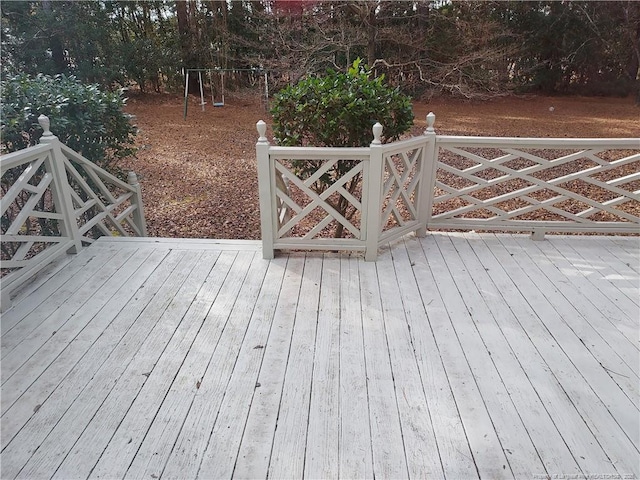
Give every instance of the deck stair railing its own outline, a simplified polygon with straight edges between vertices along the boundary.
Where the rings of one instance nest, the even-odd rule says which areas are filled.
[[[147,236],[140,185],[134,172],[129,173],[127,184],[61,143],[49,130],[49,118],[40,115],[39,122],[44,131],[38,145],[4,155],[0,159],[2,182],[1,216],[2,222],[2,309],[6,309],[10,301],[10,293],[55,259],[64,254],[78,252],[82,247],[91,243],[101,236]]]
[[[311,249],[363,251],[367,260],[375,260],[379,247],[412,231],[422,236],[430,229],[509,231],[531,232],[534,239],[542,239],[547,232],[640,233],[640,138],[607,139],[479,137],[437,135],[434,129],[435,115],[431,112],[427,117],[425,135],[384,145],[380,141],[383,127],[377,123],[373,128],[373,141],[368,148],[283,147],[270,145],[266,137],[266,123],[258,122],[259,139],[256,148],[258,167],[263,248],[265,258],[272,258],[275,249]],[[347,173],[339,178],[331,178],[331,186],[318,194],[314,183],[340,161],[348,166],[338,170]],[[299,162],[315,162],[317,169],[314,174],[299,175]],[[335,207],[340,202],[348,207],[349,219]],[[354,178],[360,182],[357,189],[345,188]],[[343,233],[337,238],[331,236],[337,226]]]

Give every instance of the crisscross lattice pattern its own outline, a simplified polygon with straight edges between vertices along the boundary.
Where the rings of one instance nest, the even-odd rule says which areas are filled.
[[[102,169],[67,147],[56,141],[52,144],[43,144],[3,156],[1,160],[2,174],[2,197],[1,202],[2,240],[1,244],[2,258],[3,294],[55,258],[73,247],[78,248],[93,241],[101,236],[119,236],[146,235],[138,187],[122,181]]]
[[[383,184],[381,214],[381,230],[380,243],[387,243],[390,239],[399,237],[411,230],[415,230],[419,221],[418,211],[419,207],[419,188],[422,177],[423,154],[425,146],[424,142],[416,146],[411,144],[400,151],[396,148],[383,154]]]
[[[10,161],[16,157],[6,156],[7,161],[2,163],[2,199],[0,200],[2,225],[2,271],[3,277],[9,273],[26,267],[30,261],[42,259],[72,246],[73,242],[68,233],[71,227],[66,224],[62,212],[61,191],[56,184],[52,164],[52,149],[44,145],[34,147],[19,161]]]
[[[432,228],[473,228],[523,230],[539,227],[544,230],[577,231],[582,230],[637,231],[640,212],[640,149],[606,148],[581,148],[580,144],[543,148],[545,139],[540,139],[540,147],[525,148],[496,139],[491,145],[470,145],[466,143],[457,143],[449,137],[438,137],[439,150],[432,217],[428,225]]]
[[[83,242],[90,243],[101,236],[140,236],[144,234],[134,220],[133,214],[137,207],[131,200],[136,193],[134,188],[93,164],[67,147],[63,147],[65,169],[67,174],[75,215]]]
[[[362,199],[360,181],[363,175],[363,161],[346,159],[308,160],[292,160],[275,158],[274,162],[276,183],[275,188],[278,216],[277,239],[294,238],[305,240],[321,237],[332,237],[337,229],[343,231],[346,238],[361,239]]]

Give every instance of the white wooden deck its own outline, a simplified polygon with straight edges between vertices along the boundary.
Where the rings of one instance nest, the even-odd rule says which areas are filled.
[[[539,243],[520,235],[439,234],[420,239],[410,237],[383,250],[377,264],[353,256],[317,253],[282,255],[269,262],[262,259],[259,243],[138,239],[102,240],[39,279],[18,296],[15,307],[2,315],[1,479],[76,478],[403,478],[638,478],[640,474],[639,316],[640,243],[637,237],[550,237]]]

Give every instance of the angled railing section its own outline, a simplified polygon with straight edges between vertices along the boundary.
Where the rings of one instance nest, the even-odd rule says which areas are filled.
[[[369,147],[348,148],[294,147],[271,146],[266,139],[266,124],[260,120],[257,125],[260,137],[256,146],[258,163],[263,251],[266,258],[271,258],[275,249],[310,249],[363,251],[368,260],[375,259],[379,245],[399,237],[413,230],[420,230],[424,222],[419,206],[428,188],[425,183],[423,169],[434,138],[427,136],[386,145],[381,144],[382,127],[379,123],[372,128],[373,140]]]
[[[536,240],[551,232],[640,233],[640,139],[567,139],[442,136],[434,131],[435,116],[431,112],[426,118],[427,128],[422,136],[384,145],[380,142],[382,125],[373,126],[373,141],[368,148],[281,147],[268,145],[265,122],[258,122],[259,139],[256,147],[258,163],[263,249],[265,258],[271,258],[277,249],[311,249],[364,251],[366,260],[375,260],[380,245],[394,240],[412,231],[424,236],[427,229],[490,230],[531,232]],[[327,185],[325,189],[318,188],[319,179]]]
[[[0,157],[2,196],[0,201],[2,229],[1,253],[2,257],[2,309],[8,308],[11,291],[23,283],[56,258],[68,252],[78,252],[83,246],[91,243],[100,236],[147,236],[140,187],[134,172],[129,173],[128,183],[120,180],[64,145],[49,130],[49,119],[42,115],[39,120],[44,132],[38,145]]]
[[[146,236],[146,229],[141,201],[140,191],[136,174],[130,171],[128,175],[128,183],[119,179],[65,146],[61,145],[62,156],[79,233],[85,243],[91,243],[100,236]]]
[[[382,147],[383,162],[382,179],[382,192],[380,198],[381,222],[379,232],[378,244],[387,243],[403,236],[410,232],[415,231],[423,235],[426,222],[426,208],[422,205],[429,200],[431,188],[429,173],[430,164],[432,160],[435,142],[435,136],[433,125],[435,117],[432,113],[427,118],[427,129],[422,136],[388,144]]]

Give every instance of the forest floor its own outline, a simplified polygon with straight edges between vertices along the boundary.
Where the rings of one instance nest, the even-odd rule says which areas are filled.
[[[121,161],[119,167],[139,173],[149,236],[163,237],[238,239],[260,239],[260,226],[255,146],[258,135],[254,125],[262,118],[270,126],[271,118],[258,99],[247,97],[227,98],[225,106],[216,108],[207,103],[203,113],[198,99],[190,98],[188,117],[183,119],[183,99],[179,95],[135,95],[129,98],[126,111],[134,115],[139,131],[137,138],[138,157]],[[545,137],[638,137],[640,133],[640,107],[635,106],[632,98],[529,97],[504,97],[490,101],[474,102],[442,98],[414,103],[415,123],[411,133],[418,136],[425,128],[425,117],[430,110],[436,114],[435,130],[440,134]]]

